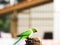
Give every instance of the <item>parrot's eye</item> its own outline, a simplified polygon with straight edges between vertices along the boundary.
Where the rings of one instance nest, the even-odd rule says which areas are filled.
[[[32,28],[33,32],[37,32],[37,28]]]
[[[32,31],[37,32],[37,30],[35,29]]]
[[[38,30],[34,31],[37,32],[37,31]]]
[[[34,31],[37,32],[37,30]]]

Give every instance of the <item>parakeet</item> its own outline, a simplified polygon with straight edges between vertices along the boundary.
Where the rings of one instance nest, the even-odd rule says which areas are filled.
[[[27,29],[28,30],[24,32],[17,36],[20,38],[14,43],[14,45],[19,42],[19,41],[24,39],[29,38],[33,35],[32,34],[37,32],[37,28],[33,27],[35,28]]]

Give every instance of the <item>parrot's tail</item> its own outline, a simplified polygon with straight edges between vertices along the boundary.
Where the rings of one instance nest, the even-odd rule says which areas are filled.
[[[22,38],[20,38],[12,45],[16,45]]]

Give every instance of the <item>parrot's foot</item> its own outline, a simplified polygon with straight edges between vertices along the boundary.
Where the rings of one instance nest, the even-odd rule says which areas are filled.
[[[42,45],[39,39],[37,38],[27,38],[26,43],[26,45]]]

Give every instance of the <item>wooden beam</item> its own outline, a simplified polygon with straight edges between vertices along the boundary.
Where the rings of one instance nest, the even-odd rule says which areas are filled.
[[[11,29],[10,30],[13,38],[16,38],[17,36],[17,11],[14,11],[11,17],[11,27],[10,25]]]
[[[0,16],[4,14],[13,12],[15,10],[19,10],[29,7],[40,4],[41,6],[41,4],[53,1],[54,0],[32,0],[30,1],[25,1],[21,3],[16,4],[8,7],[4,7],[6,8],[0,10]]]

